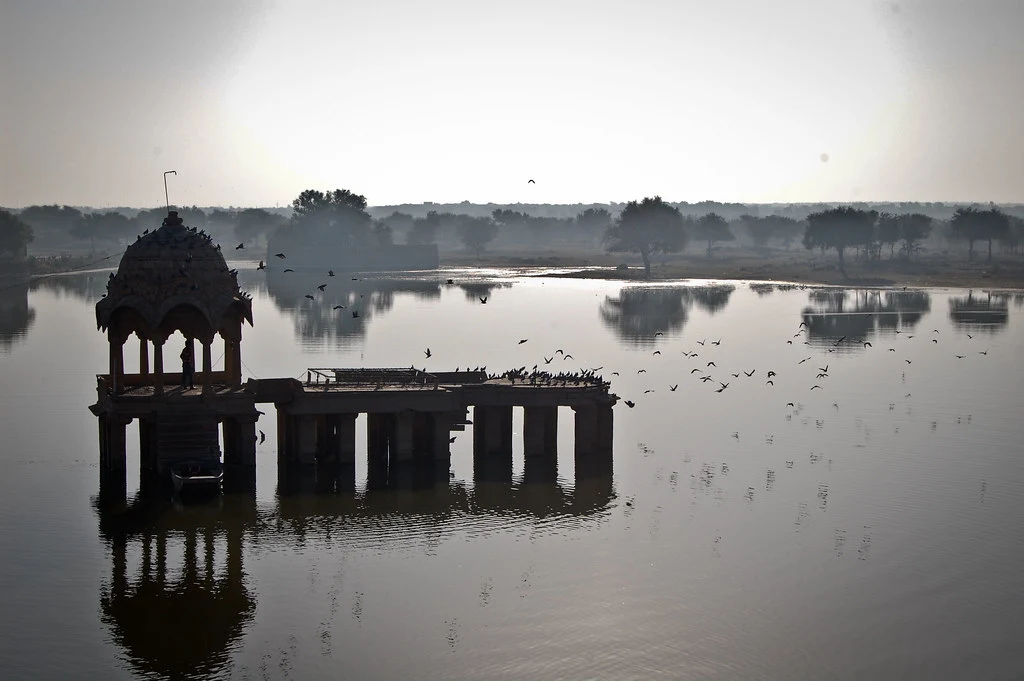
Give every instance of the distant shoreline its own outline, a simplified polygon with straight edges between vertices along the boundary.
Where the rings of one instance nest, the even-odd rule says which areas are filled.
[[[709,257],[695,256],[652,257],[651,279],[646,278],[643,266],[634,255],[627,258],[611,254],[576,255],[570,254],[533,255],[526,253],[485,253],[479,260],[469,255],[442,255],[441,267],[500,267],[526,270],[541,267],[566,269],[566,271],[544,276],[571,278],[634,281],[658,281],[688,279],[710,279],[874,288],[971,288],[1024,290],[1024,260],[1017,258],[997,258],[990,264],[982,258],[971,262],[960,256],[929,256],[910,263],[887,260],[864,264],[849,258],[846,278],[840,273],[835,256],[820,258],[810,257],[805,254],[773,254],[767,257],[751,254]]]

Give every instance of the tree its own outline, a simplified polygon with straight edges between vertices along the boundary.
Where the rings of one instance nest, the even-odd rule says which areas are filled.
[[[694,224],[694,239],[707,242],[707,249],[706,253],[707,257],[711,257],[714,243],[721,241],[730,241],[736,239],[731,231],[727,221],[717,213],[711,212],[697,219]]]
[[[993,239],[999,239],[1004,237],[1009,233],[1010,225],[1009,216],[997,208],[993,207],[987,210],[980,210],[974,207],[958,207],[951,218],[950,225],[952,233],[959,238],[965,239],[969,242],[968,257],[973,260],[974,255],[974,241],[983,240],[988,241],[988,260],[991,261]]]
[[[908,259],[919,248],[918,243],[929,235],[932,229],[933,220],[930,216],[919,213],[901,214],[899,221],[899,231],[900,237],[903,241],[903,249]]]
[[[367,202],[365,197],[354,193],[346,189],[337,189],[325,192],[309,189],[303,191],[292,203],[293,213],[290,229],[296,235],[303,233],[329,236],[335,244],[352,248],[365,247],[371,239],[372,219],[366,210]]]
[[[94,250],[96,240],[115,242],[129,237],[134,223],[124,215],[115,211],[110,211],[105,213],[94,212],[83,215],[74,227],[70,230],[72,235],[79,238],[88,238]]]
[[[814,213],[807,216],[807,227],[802,241],[806,249],[820,248],[824,251],[830,249],[836,249],[838,256],[840,273],[846,278],[844,254],[845,249],[852,246],[869,245],[872,241],[877,214],[875,211],[866,211],[845,206]]]
[[[407,236],[412,229],[414,224],[414,218],[409,214],[395,211],[390,215],[381,219],[381,222],[389,227],[393,234],[402,234]]]
[[[393,230],[387,223],[382,220],[375,220],[371,229],[372,241],[377,247],[387,247],[393,245]]]
[[[677,252],[685,248],[689,237],[679,210],[663,201],[660,196],[646,197],[641,201],[631,201],[627,203],[618,217],[605,231],[605,239],[609,252],[630,252],[639,253],[643,260],[647,277],[651,277],[650,256],[659,252]]]
[[[880,245],[890,244],[890,259],[894,258],[894,250],[895,244],[901,239],[901,216],[889,213],[883,213],[879,215],[877,225],[877,239]]]
[[[241,211],[235,216],[233,232],[236,236],[244,241],[255,240],[270,234],[285,222],[284,217],[261,208],[250,208]]]
[[[27,253],[27,246],[34,240],[34,234],[32,226],[13,213],[0,209],[0,253],[6,253],[16,257],[25,257]]]
[[[612,223],[612,217],[608,210],[601,208],[589,208],[576,215],[575,220],[576,225],[589,239],[596,235],[603,234]]]
[[[438,233],[441,226],[441,215],[436,211],[429,211],[425,217],[414,219],[412,227],[408,232],[406,236],[406,243],[412,245],[422,245],[436,243]]]
[[[481,254],[487,245],[491,243],[498,235],[499,227],[491,218],[483,217],[467,217],[459,226],[459,236],[466,248],[474,252],[479,260]]]

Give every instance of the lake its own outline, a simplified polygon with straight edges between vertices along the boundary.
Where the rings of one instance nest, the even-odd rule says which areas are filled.
[[[961,290],[849,290],[735,282],[693,281],[642,285],[486,270],[450,270],[410,276],[268,274],[242,262],[238,280],[253,296],[254,327],[242,331],[243,377],[304,377],[307,367],[382,367],[599,370],[616,394],[613,475],[575,480],[571,409],[559,410],[557,478],[525,481],[520,409],[515,410],[512,483],[474,480],[471,430],[455,433],[449,479],[427,487],[368,486],[365,456],[357,460],[355,491],[338,494],[286,493],[277,489],[276,428],[272,404],[263,406],[255,495],[230,495],[209,503],[136,508],[110,518],[97,510],[98,470],[95,375],[107,369],[107,342],[96,328],[94,305],[103,293],[107,271],[50,278],[0,291],[0,424],[6,473],[0,480],[0,677],[21,678],[702,679],[1012,679],[1024,676],[1024,509],[1024,295]],[[138,439],[129,429],[129,491],[138,488]],[[171,337],[165,354],[170,371],[181,339]],[[138,369],[131,339],[125,351],[127,371]],[[358,418],[356,442],[365,447],[365,417]]]

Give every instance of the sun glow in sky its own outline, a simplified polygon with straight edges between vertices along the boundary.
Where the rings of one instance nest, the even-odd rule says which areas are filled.
[[[835,1],[533,0],[478,2],[467,0],[352,2],[158,2],[113,0],[103,3],[5,0],[0,31],[0,86],[5,95],[0,117],[0,205],[18,207],[35,203],[154,206],[163,201],[162,172],[171,168],[172,202],[187,205],[287,205],[303,188],[351,188],[375,204],[432,201],[561,203],[623,201],[657,193],[669,200],[767,202],[882,200],[955,201],[1024,200],[1024,137],[1017,119],[1024,106],[1024,46],[1015,33],[1024,25],[1024,3],[1008,0]]]

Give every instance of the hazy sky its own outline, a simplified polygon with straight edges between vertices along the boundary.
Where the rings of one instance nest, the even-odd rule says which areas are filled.
[[[670,200],[767,202],[879,200],[1024,201],[1024,3],[1020,0],[702,0],[458,0],[298,1],[0,0],[0,205],[19,207],[40,202],[100,206],[162,206],[162,172],[169,169],[172,204],[286,206],[303,188],[350,188],[374,205],[404,202],[607,202],[658,194]]]

